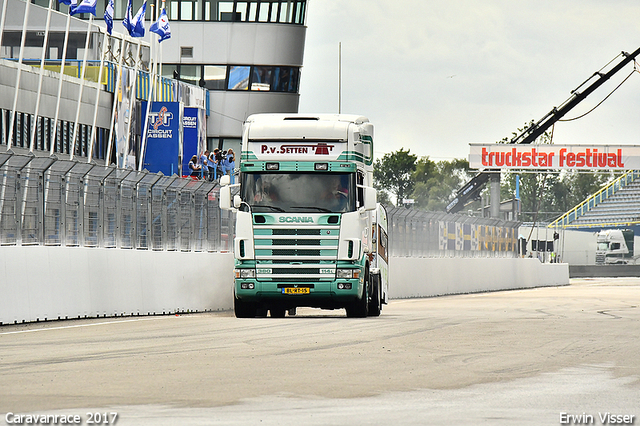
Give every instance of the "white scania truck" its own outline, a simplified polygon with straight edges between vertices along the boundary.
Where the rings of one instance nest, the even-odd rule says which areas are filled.
[[[388,259],[387,214],[383,206],[376,203],[376,192],[373,186],[373,126],[364,116],[348,115],[257,114],[249,117],[243,125],[242,147],[239,184],[229,185],[228,176],[221,179],[220,208],[236,210],[236,226],[234,242],[235,269],[234,296],[235,315],[240,318],[257,317],[294,315],[297,307],[312,307],[326,309],[345,308],[348,317],[378,316],[388,297]]]
[[[634,256],[634,231],[629,229],[611,229],[597,232],[596,264],[602,265],[619,264],[635,264],[638,256]]]

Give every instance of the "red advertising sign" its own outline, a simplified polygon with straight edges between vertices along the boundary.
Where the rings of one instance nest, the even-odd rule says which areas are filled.
[[[633,170],[640,169],[640,146],[625,145],[556,145],[538,144],[524,145],[502,144],[470,144],[471,149],[469,157],[470,167],[478,169],[551,169],[584,170]]]

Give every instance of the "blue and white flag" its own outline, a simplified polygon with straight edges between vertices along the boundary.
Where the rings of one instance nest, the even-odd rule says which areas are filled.
[[[150,26],[149,31],[156,33],[160,36],[158,42],[162,42],[164,40],[171,38],[171,34],[168,17],[164,8],[163,8],[157,21]]]
[[[132,27],[131,23],[132,11],[132,0],[128,0],[128,3],[124,18],[122,22],[124,27],[125,27],[130,34]]]
[[[109,2],[105,10],[104,17],[107,27],[107,31],[110,36],[112,33],[113,27],[114,5],[114,0],[109,0]]]
[[[59,3],[66,4],[64,5],[69,5],[69,7],[72,3],[72,1],[70,0],[59,0]],[[76,3],[74,0],[73,4],[75,5]]]
[[[72,16],[79,13],[92,13],[95,17],[97,0],[83,0],[76,5],[71,4],[70,7],[69,12]]]
[[[129,33],[133,37],[144,37],[145,31],[144,23],[147,3],[146,0],[132,19],[131,17],[132,9],[132,0],[129,0],[127,11],[123,20],[123,24]]]

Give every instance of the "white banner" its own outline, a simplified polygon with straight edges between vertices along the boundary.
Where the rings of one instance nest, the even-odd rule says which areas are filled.
[[[640,146],[630,145],[560,145],[538,144],[523,145],[513,144],[493,144],[470,144],[470,152],[469,159],[470,167],[476,169],[529,169],[533,170],[546,169],[589,170],[635,170],[640,169]]]

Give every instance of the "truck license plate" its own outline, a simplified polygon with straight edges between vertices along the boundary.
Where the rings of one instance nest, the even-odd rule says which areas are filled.
[[[290,287],[284,287],[286,288],[282,288],[282,294],[309,294],[311,290],[307,287],[300,288]]]

